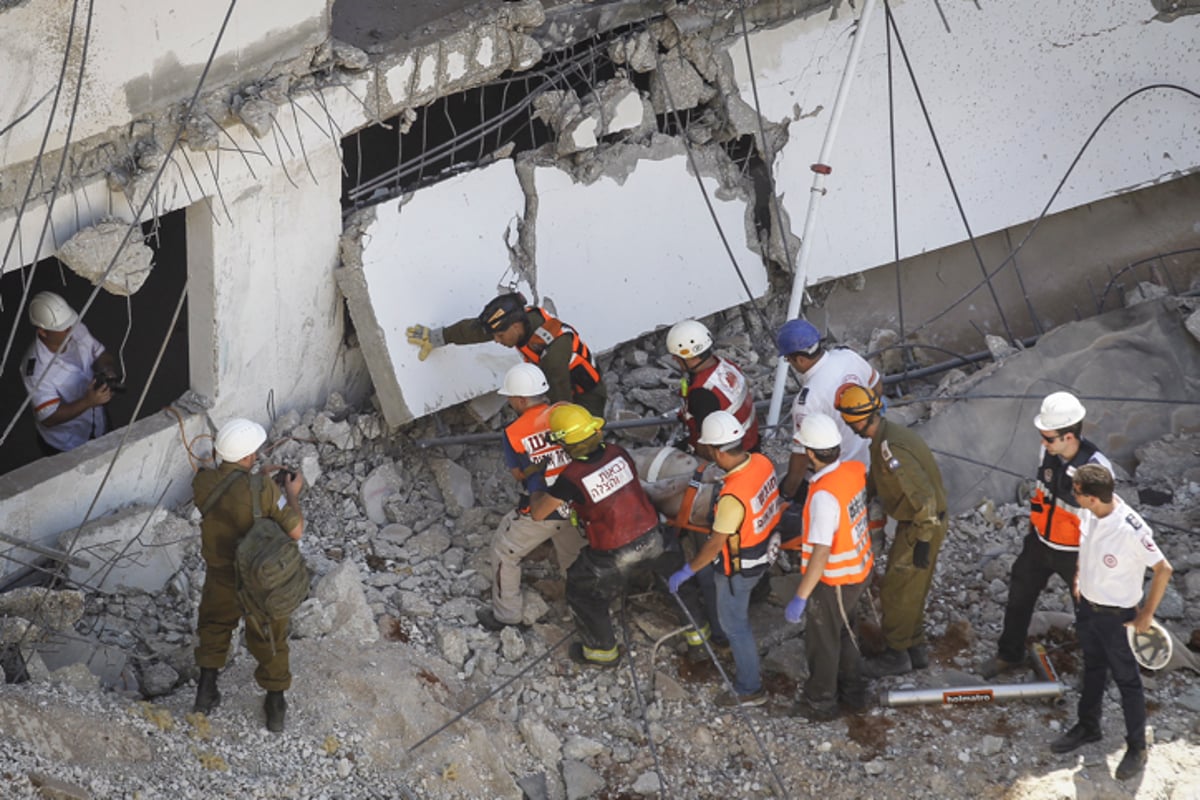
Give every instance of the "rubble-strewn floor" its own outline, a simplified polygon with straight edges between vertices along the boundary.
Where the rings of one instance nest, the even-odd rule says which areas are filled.
[[[34,670],[35,681],[0,687],[0,797],[37,797],[41,776],[67,782],[79,796],[102,798],[329,798],[640,797],[779,797],[772,769],[792,797],[1200,797],[1200,676],[1187,668],[1146,678],[1154,745],[1145,775],[1121,785],[1110,776],[1123,751],[1122,718],[1114,688],[1106,701],[1103,742],[1064,757],[1049,753],[1048,742],[1073,723],[1080,658],[1071,633],[1067,588],[1055,579],[1042,599],[1035,627],[1069,689],[1065,699],[970,707],[883,708],[816,725],[787,714],[804,672],[801,627],[785,624],[781,605],[797,576],[779,569],[770,601],[751,609],[771,695],[769,705],[740,714],[713,706],[721,679],[711,664],[691,664],[675,651],[678,636],[656,651],[653,643],[677,627],[670,598],[649,592],[629,598],[625,664],[613,671],[584,670],[568,661],[564,647],[533,663],[571,632],[560,578],[548,549],[536,552],[525,569],[528,631],[490,634],[475,625],[475,611],[489,596],[488,546],[492,529],[517,496],[492,444],[421,449],[413,442],[440,430],[491,430],[501,419],[479,424],[461,409],[386,438],[377,415],[348,409],[335,400],[324,410],[277,419],[269,461],[302,469],[311,483],[302,500],[308,521],[303,550],[318,575],[313,596],[295,617],[288,729],[281,736],[266,733],[251,658],[239,646],[221,679],[222,703],[210,719],[188,717],[195,688],[189,638],[204,572],[193,536],[180,569],[161,591],[89,596],[77,629],[134,656],[111,684],[125,692],[90,690],[86,672]],[[1020,546],[1028,512],[1016,503],[986,503],[954,520],[940,559],[928,616],[935,661],[929,670],[878,682],[876,690],[979,683],[974,665],[994,652],[1011,567]],[[1138,452],[1148,469],[1122,492],[1151,487],[1169,493],[1169,505],[1143,509],[1147,517],[1194,529],[1200,504],[1200,438],[1169,437]],[[1186,642],[1200,626],[1200,553],[1189,532],[1163,527],[1155,538],[1177,571],[1158,616]],[[649,349],[632,346],[610,358],[629,379],[615,386],[616,408],[639,414],[671,406],[670,382]],[[764,393],[769,379],[770,347],[737,319],[721,335]],[[482,696],[510,679],[511,685],[414,751],[413,746]],[[784,445],[772,442],[767,453],[782,464]],[[869,621],[863,632],[864,649],[874,644]],[[627,434],[630,448],[647,442]]]

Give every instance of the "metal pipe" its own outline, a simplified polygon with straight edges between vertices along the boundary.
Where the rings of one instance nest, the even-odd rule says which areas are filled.
[[[497,443],[502,440],[503,434],[499,432],[487,432],[426,439],[419,439],[414,442],[418,447],[425,448],[436,446],[460,444]],[[679,418],[674,414],[652,417],[617,421],[605,424],[605,430],[617,430],[656,426],[668,423],[677,422]]]
[[[831,113],[829,123],[817,162],[813,167],[814,176],[793,282],[786,318],[790,320],[798,316],[806,287],[808,267],[820,201],[826,191],[824,187],[825,179],[830,172],[829,162],[832,154],[833,146],[863,47],[868,24],[876,5],[876,0],[865,0],[862,12],[859,17],[845,67]],[[789,366],[786,360],[781,358],[777,366],[773,391],[767,419],[768,425],[775,425],[779,419]]]
[[[1036,699],[1060,697],[1065,692],[1062,683],[1045,681],[1028,683],[966,686],[955,687],[892,690],[884,693],[882,699],[883,706],[900,707],[928,704],[957,705],[971,705],[988,704],[1004,700]]]
[[[35,553],[59,561],[64,561],[70,565],[85,569],[90,568],[90,562],[66,552],[23,540],[0,531],[0,540],[4,541]],[[9,558],[4,553],[0,553],[0,557]]]

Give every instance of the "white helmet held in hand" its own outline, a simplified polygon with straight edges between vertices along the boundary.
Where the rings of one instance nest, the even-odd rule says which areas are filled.
[[[227,422],[218,432],[215,441],[215,449],[218,455],[225,461],[238,461],[256,452],[265,441],[267,437],[264,428],[257,423],[243,418],[236,418]]]
[[[74,310],[62,297],[55,293],[47,291],[37,293],[29,302],[29,320],[35,327],[54,332],[66,331],[78,322],[78,315]]]
[[[819,413],[806,416],[802,422],[797,437],[800,444],[807,448],[817,451],[828,450],[841,445],[842,441],[842,436],[835,421],[827,415]]]
[[[1039,413],[1034,420],[1034,424],[1039,430],[1050,431],[1066,428],[1081,422],[1085,416],[1085,408],[1073,394],[1064,391],[1050,394],[1043,401]]]
[[[741,423],[728,411],[718,410],[705,417],[701,427],[701,434],[697,441],[701,444],[716,446],[733,445],[740,445],[745,435],[745,431]]]
[[[543,372],[536,365],[529,363],[521,363],[509,368],[497,393],[503,396],[531,398],[540,396],[548,393],[549,387]]]
[[[677,323],[667,333],[667,350],[673,355],[683,358],[692,358],[700,355],[710,350],[713,344],[713,340],[710,332],[705,325],[695,320],[688,319]]]

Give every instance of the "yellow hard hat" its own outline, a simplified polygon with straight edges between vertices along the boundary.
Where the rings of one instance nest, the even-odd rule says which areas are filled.
[[[838,390],[835,397],[835,407],[846,423],[851,423],[866,419],[880,411],[882,407],[880,397],[872,389],[853,383],[845,383]]]
[[[576,444],[584,441],[599,431],[606,424],[602,418],[595,417],[586,409],[579,405],[570,403],[559,403],[552,408],[549,417],[549,438],[553,441],[565,444]]]

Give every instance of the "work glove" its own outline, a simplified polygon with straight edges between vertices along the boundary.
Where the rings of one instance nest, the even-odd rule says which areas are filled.
[[[418,357],[420,361],[426,360],[432,350],[445,344],[442,328],[432,328],[422,325],[412,325],[405,330],[408,343],[418,347],[419,351]]]
[[[913,564],[916,569],[927,569],[930,565],[930,557],[931,545],[929,541],[917,541],[913,548]]]
[[[694,571],[688,563],[685,563],[683,567],[670,576],[668,583],[669,591],[673,594],[677,594],[682,584],[695,575]]]
[[[807,604],[807,599],[796,595],[791,600],[785,608],[785,617],[788,623],[800,623]]]

